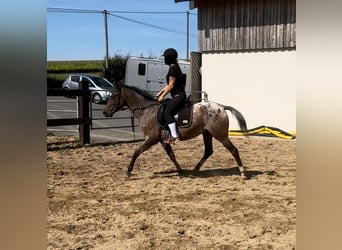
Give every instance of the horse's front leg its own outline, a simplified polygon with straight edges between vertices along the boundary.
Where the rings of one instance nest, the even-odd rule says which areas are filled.
[[[173,151],[170,144],[163,142],[162,141],[162,145],[164,149],[167,153],[170,158],[175,165],[178,173],[181,174],[183,171],[177,161]]]
[[[130,163],[128,167],[127,174],[129,176],[130,176],[132,171],[133,171],[134,164],[139,155],[145,151],[149,148],[159,142],[157,141],[159,140],[154,140],[146,139],[142,145],[136,149],[133,155]]]

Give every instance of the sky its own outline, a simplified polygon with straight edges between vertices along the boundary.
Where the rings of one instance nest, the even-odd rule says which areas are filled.
[[[47,0],[46,28],[47,28],[47,61],[62,60],[103,60],[105,57],[105,29],[104,14],[99,12],[106,10],[110,13],[107,20],[108,26],[108,56],[121,55],[153,57],[159,58],[166,48],[173,47],[178,51],[180,59],[186,59],[186,44],[187,46],[186,26],[187,18],[186,11],[190,11],[189,20],[189,51],[197,51],[197,9],[189,10],[189,2],[183,2],[177,3],[173,0],[72,0]],[[171,13],[125,13],[127,12],[173,12]],[[66,9],[74,11],[65,13]],[[82,10],[77,13],[73,10]],[[63,12],[56,10],[61,8]]]

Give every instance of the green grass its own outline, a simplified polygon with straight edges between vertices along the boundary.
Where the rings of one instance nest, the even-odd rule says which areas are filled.
[[[48,72],[51,71],[63,71],[61,70],[68,71],[77,71],[84,70],[88,71],[92,69],[102,70],[104,67],[104,61],[102,60],[95,60],[93,61],[48,61],[47,64],[47,68]]]
[[[74,73],[85,73],[94,75],[103,76],[104,60],[94,60],[92,61],[89,60],[85,61],[47,61],[47,84],[48,88],[60,88],[63,82],[69,74]]]
[[[64,74],[63,77],[68,74],[73,73],[86,73],[90,74],[95,72],[97,76],[98,75],[103,72],[104,66],[104,61],[100,60],[96,60],[98,61],[48,61],[47,64],[47,71],[48,75],[63,74]]]

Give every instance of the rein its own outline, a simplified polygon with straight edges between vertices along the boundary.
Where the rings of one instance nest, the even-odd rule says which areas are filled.
[[[118,88],[118,97],[117,104],[114,106],[113,106],[111,111],[114,113],[120,110],[125,110],[128,108],[124,107],[120,107],[121,95],[121,88]],[[144,106],[132,107],[127,107],[132,111],[132,115],[134,111],[138,110],[143,111],[141,110],[147,109],[160,104],[159,102],[155,102],[157,103],[152,103],[148,105]]]
[[[158,105],[160,105],[160,103],[151,103],[151,104],[144,106],[135,107],[131,107],[129,108],[133,111],[138,110],[142,110]]]

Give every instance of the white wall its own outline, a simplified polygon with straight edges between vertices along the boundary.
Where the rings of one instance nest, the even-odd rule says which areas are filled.
[[[296,51],[286,51],[282,52],[261,52],[209,54],[202,54],[202,90],[207,92],[210,101],[212,101],[235,107],[243,114],[247,122],[248,128],[253,128],[263,125],[276,127],[288,132],[292,131],[296,131],[296,83],[295,79],[296,55]],[[235,119],[230,119],[230,129],[239,129]]]

